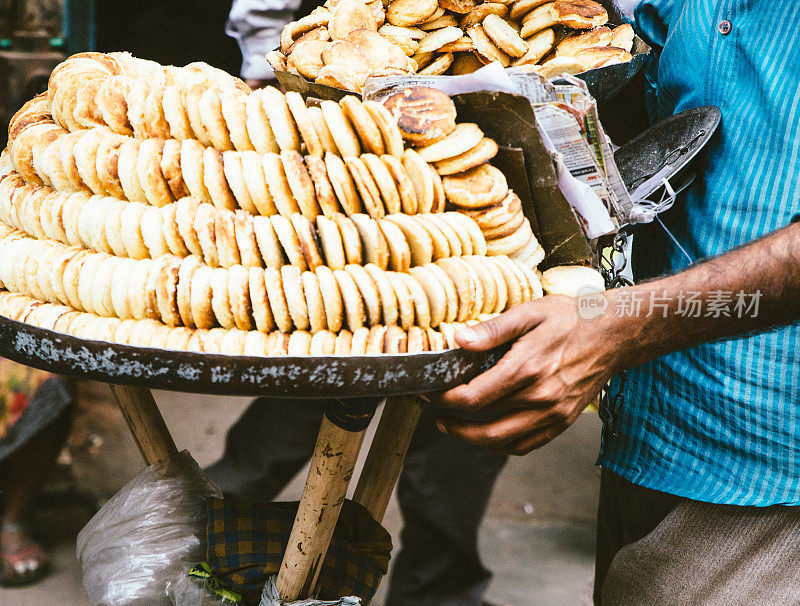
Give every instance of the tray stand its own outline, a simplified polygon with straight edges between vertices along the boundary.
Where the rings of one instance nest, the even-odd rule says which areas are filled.
[[[277,587],[283,600],[291,601],[313,595],[315,585],[348,489],[367,427],[374,412],[374,401],[362,410],[356,410],[340,401],[335,410],[327,410],[320,428],[308,475],[277,581]],[[355,490],[354,500],[365,507],[378,522],[382,520],[421,412],[420,400],[415,396],[388,396],[363,469]],[[175,455],[178,451],[149,388],[111,385],[113,393],[145,461],[149,465]]]

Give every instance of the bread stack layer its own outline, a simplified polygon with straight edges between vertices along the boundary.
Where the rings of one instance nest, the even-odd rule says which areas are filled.
[[[268,89],[253,92],[236,79],[202,64],[168,68],[121,53],[74,55],[54,70],[47,93],[28,102],[10,122],[8,148],[0,158],[0,313],[8,317],[81,337],[160,348],[251,355],[313,355],[415,352],[455,347],[454,330],[543,295],[535,267],[541,256],[528,251],[535,241],[501,173],[489,164],[498,147],[473,124],[456,124],[453,103],[441,92],[426,88],[379,104],[351,97],[309,108],[299,95]]]
[[[591,0],[393,0],[387,2],[356,0],[328,0],[309,15],[284,27],[279,50],[268,53],[267,58],[275,69],[294,73],[319,83],[353,91],[362,91],[368,77],[409,74],[434,75],[471,73],[486,64],[497,61],[504,67],[514,67],[537,72],[550,79],[563,73],[572,74],[630,60],[634,37],[632,27],[626,24],[612,29],[606,26],[608,15],[601,5]]]

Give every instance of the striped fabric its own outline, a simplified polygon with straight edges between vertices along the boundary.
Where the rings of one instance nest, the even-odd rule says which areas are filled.
[[[651,99],[658,119],[702,104],[718,105],[722,111],[722,124],[698,170],[698,180],[670,214],[668,225],[694,261],[715,255],[789,224],[800,212],[800,1],[754,0],[642,0],[635,12],[638,31],[653,47],[659,62],[650,69]],[[751,337],[727,340],[668,355],[631,371],[615,434],[606,431],[599,463],[637,484],[700,501],[745,505],[800,504],[800,329],[797,325]],[[676,271],[690,263],[683,251],[666,245],[658,250],[662,271]],[[727,34],[724,20],[732,25]]]

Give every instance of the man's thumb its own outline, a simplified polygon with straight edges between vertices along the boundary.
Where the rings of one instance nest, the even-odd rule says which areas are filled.
[[[510,341],[518,339],[532,329],[541,320],[529,304],[522,304],[496,317],[469,327],[463,327],[456,332],[455,337],[458,344],[463,348],[476,351],[483,351],[488,350]]]

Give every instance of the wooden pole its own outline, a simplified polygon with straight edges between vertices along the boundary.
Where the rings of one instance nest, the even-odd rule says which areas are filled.
[[[111,389],[141,453],[148,465],[170,458],[178,453],[177,448],[152,395],[148,388],[116,385],[110,385]]]
[[[286,601],[309,597],[313,591],[349,486],[358,455],[366,430],[350,431],[341,428],[324,416],[313,455],[309,472],[277,580],[276,585],[281,598]]]
[[[387,398],[375,435],[357,485],[355,491],[353,500],[366,508],[378,523],[382,521],[393,490],[401,471],[406,454],[414,434],[421,412],[421,402],[417,396],[397,396]]]

